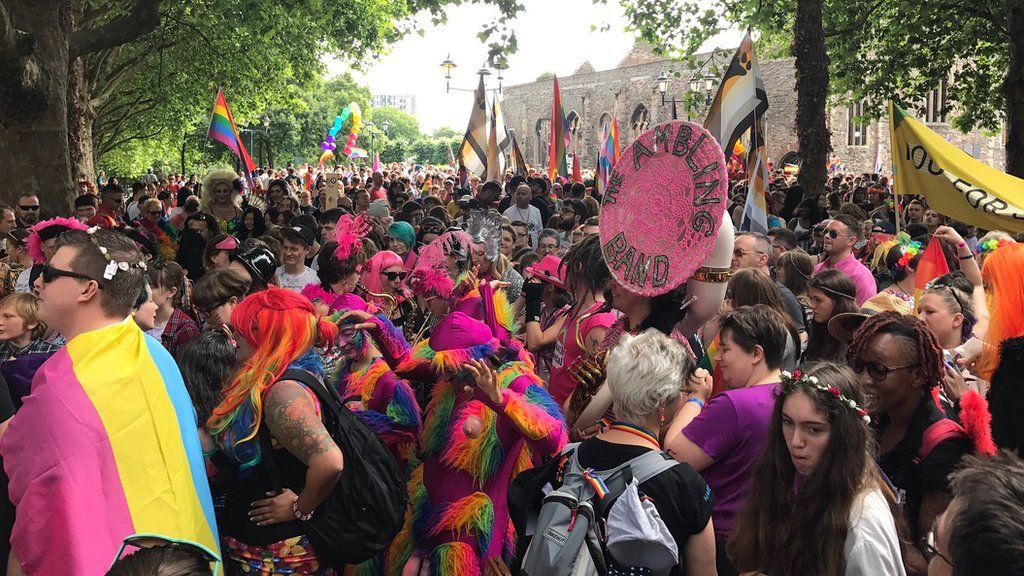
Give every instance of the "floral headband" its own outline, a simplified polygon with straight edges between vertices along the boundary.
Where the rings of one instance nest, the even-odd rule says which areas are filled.
[[[977,248],[977,253],[979,254],[992,252],[998,248],[1015,243],[1011,240],[1006,238],[995,239],[997,238],[991,238],[979,244]]]
[[[116,261],[112,260],[108,253],[108,249],[100,244],[95,235],[99,227],[92,227],[86,231],[91,241],[101,253],[107,263],[102,277],[106,280],[110,280],[116,275],[118,271],[127,271],[132,268],[137,268],[143,271],[147,269],[145,262],[141,261],[136,263],[132,263],[124,261]]]
[[[820,383],[816,377],[805,374],[799,370],[795,370],[791,373],[786,371],[781,372],[781,379],[783,383],[789,385],[801,383],[808,385],[822,392],[826,392],[835,398],[843,405],[855,411],[865,423],[870,424],[871,419],[866,410],[857,405],[856,402],[843,396],[839,389],[834,386],[826,386]]]
[[[909,240],[905,242],[901,241],[898,245],[901,253],[900,257],[893,267],[895,271],[903,270],[907,269],[911,260],[921,252],[922,244],[920,241],[913,241]]]

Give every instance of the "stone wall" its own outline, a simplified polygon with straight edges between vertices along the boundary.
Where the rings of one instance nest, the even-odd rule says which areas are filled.
[[[689,80],[695,73],[680,62],[659,58],[648,52],[632,50],[617,68],[605,71],[579,73],[559,79],[565,114],[579,119],[571,151],[577,152],[585,169],[595,167],[603,125],[611,118],[618,118],[623,149],[635,139],[639,131],[672,118],[672,103],[663,104],[656,80],[664,72],[669,72],[670,79],[666,97],[682,100],[689,89]],[[544,81],[504,87],[503,108],[506,125],[514,131],[527,162],[535,166],[546,166],[553,81]],[[761,61],[761,68],[769,100],[769,108],[766,114],[767,149],[770,160],[777,163],[788,153],[798,151],[795,127],[796,105],[794,59]],[[832,134],[832,157],[840,160],[849,172],[872,171],[878,149],[882,146],[883,172],[891,172],[888,125],[886,120],[870,122],[867,127],[867,140],[864,146],[848,146],[849,109],[845,106],[828,109],[828,126]],[[1004,133],[989,137],[977,131],[967,134],[952,129],[949,124],[929,124],[941,135],[987,164],[1000,168],[1004,166]],[[704,91],[694,96],[698,103],[691,112],[693,119],[702,121],[706,113]],[[714,61],[723,70],[732,53]],[[687,112],[681,102],[677,107],[678,116],[685,119]]]

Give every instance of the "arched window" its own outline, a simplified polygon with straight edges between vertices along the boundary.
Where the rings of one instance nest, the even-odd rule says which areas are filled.
[[[546,164],[548,155],[548,149],[550,138],[550,118],[542,118],[537,120],[535,128],[537,142],[536,151],[536,160],[538,164],[542,166]]]
[[[602,143],[605,140],[609,132],[611,127],[612,119],[611,115],[607,111],[601,115],[598,125],[598,135]]]
[[[648,129],[650,121],[650,115],[648,110],[644,104],[638,104],[631,117],[630,125],[631,131],[631,140],[635,140],[644,132]]]

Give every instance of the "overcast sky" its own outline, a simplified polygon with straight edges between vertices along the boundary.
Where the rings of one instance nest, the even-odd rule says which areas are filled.
[[[477,80],[476,72],[485,63],[487,51],[476,35],[485,24],[491,22],[497,11],[492,6],[468,4],[448,11],[449,21],[445,26],[433,27],[428,22],[424,36],[412,34],[393,46],[390,53],[369,66],[367,73],[353,72],[357,80],[369,86],[373,94],[415,94],[417,115],[422,131],[427,133],[445,125],[460,132],[465,130],[472,101],[471,93],[454,91],[446,94],[441,62],[449,55],[458,66],[452,73],[452,87],[475,88]],[[562,76],[570,75],[586,60],[598,71],[614,68],[633,45],[633,36],[624,30],[626,21],[621,7],[613,0],[605,5],[594,5],[591,0],[522,0],[525,10],[513,25],[518,39],[518,52],[509,58],[509,67],[504,74],[504,86],[534,81],[543,72],[552,72]],[[741,38],[740,32],[730,31],[708,44],[716,46],[736,46]],[[335,75],[349,68],[338,61],[327,61],[328,75]],[[590,29],[606,23],[611,26],[606,33]],[[488,78],[491,86],[497,81],[493,75]]]

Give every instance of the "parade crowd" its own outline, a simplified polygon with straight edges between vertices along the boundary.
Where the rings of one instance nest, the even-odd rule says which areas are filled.
[[[886,176],[833,173],[822,195],[809,196],[789,173],[771,172],[767,233],[741,232],[747,183],[731,181],[724,220],[689,280],[658,296],[644,296],[619,283],[601,241],[602,200],[590,174],[575,182],[534,172],[487,181],[454,170],[405,162],[372,171],[358,166],[263,168],[248,176],[229,171],[80,182],[73,215],[42,220],[39,198],[29,193],[0,210],[0,453],[3,459],[5,565],[9,574],[338,574],[406,576],[593,574],[829,576],[1024,574],[1024,339],[1024,244],[1005,231],[976,229],[931,210],[923,196],[893,195]],[[933,242],[948,270],[919,288]]]

